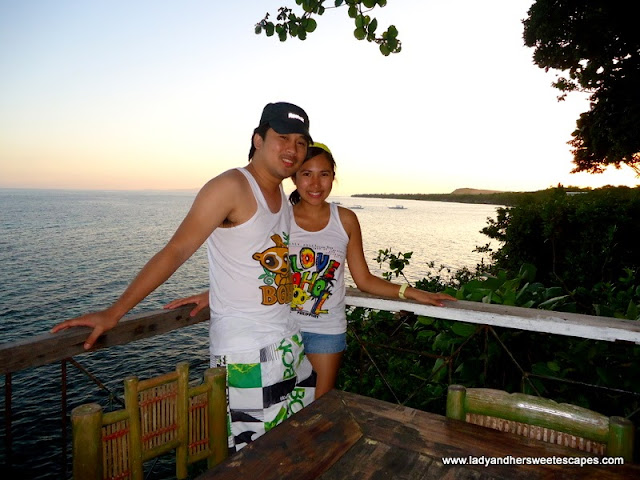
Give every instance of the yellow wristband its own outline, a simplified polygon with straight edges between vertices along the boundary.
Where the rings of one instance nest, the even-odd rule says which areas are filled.
[[[402,285],[401,284],[398,294],[399,298],[404,299],[406,299],[405,294],[406,288],[410,286],[408,285],[410,284],[406,283]]]

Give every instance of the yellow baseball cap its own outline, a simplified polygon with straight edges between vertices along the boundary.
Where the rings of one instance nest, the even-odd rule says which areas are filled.
[[[325,144],[317,142],[315,142],[308,146],[311,147],[316,147],[321,149],[332,155],[331,151],[330,150]]]

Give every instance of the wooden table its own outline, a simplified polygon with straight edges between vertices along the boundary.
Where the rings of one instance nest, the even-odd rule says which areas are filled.
[[[331,480],[402,479],[549,479],[558,478],[621,479],[640,478],[640,465],[629,464],[622,466],[528,465],[443,465],[443,457],[521,457],[589,457],[581,452],[563,447],[450,419],[443,416],[393,404],[350,393],[333,390],[224,462],[200,476],[198,480],[248,479],[252,480],[313,479]]]

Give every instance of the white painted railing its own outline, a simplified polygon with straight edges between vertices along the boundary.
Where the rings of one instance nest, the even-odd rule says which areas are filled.
[[[385,299],[360,292],[358,289],[348,288],[346,301],[348,305],[388,311],[407,311],[420,315],[449,320],[536,332],[544,332],[552,334],[613,342],[622,341],[640,344],[640,322],[631,320],[621,320],[613,318],[535,309],[465,301],[445,302],[446,307],[439,307],[424,305],[408,300]]]

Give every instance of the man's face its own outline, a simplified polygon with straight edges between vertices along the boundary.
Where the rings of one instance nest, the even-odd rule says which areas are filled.
[[[256,147],[256,153],[254,156],[254,161],[265,162],[265,166],[275,175],[284,179],[294,174],[299,168],[307,154],[308,141],[304,135],[295,133],[287,134],[281,134],[269,127],[263,140],[257,133],[254,137],[254,143]]]

